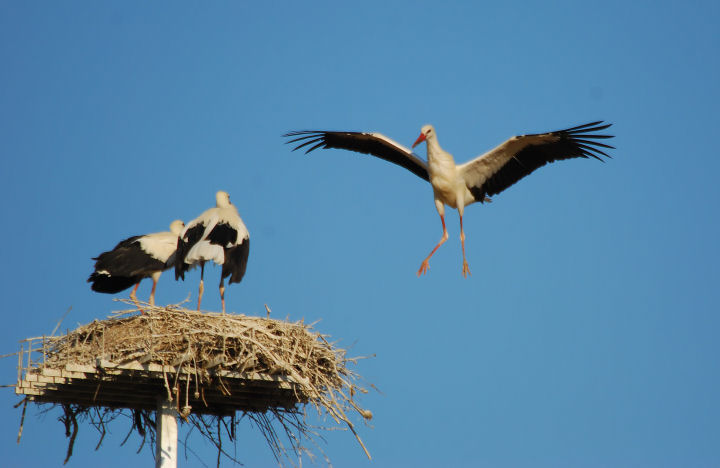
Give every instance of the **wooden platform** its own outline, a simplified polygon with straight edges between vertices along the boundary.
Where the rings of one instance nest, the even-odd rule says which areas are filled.
[[[15,392],[19,395],[27,395],[31,401],[104,407],[155,410],[159,396],[176,400],[179,412],[187,404],[191,413],[229,416],[238,411],[263,412],[271,408],[293,410],[297,404],[308,402],[300,396],[299,388],[288,376],[232,372],[220,368],[204,369],[210,376],[211,384],[205,382],[198,387],[194,371],[188,367],[177,367],[134,361],[120,364],[98,359],[94,365],[67,364],[61,368],[51,367],[40,362],[23,365],[21,352],[21,360]]]

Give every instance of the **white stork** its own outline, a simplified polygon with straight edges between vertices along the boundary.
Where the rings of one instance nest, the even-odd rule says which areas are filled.
[[[221,278],[219,287],[223,313],[225,312],[224,287],[224,279],[230,275],[229,283],[239,283],[245,274],[249,253],[249,233],[238,213],[236,207],[230,202],[229,194],[219,190],[216,194],[216,207],[207,210],[194,220],[188,223],[184,230],[180,234],[177,244],[177,260],[175,264],[175,271],[176,279],[180,278],[184,279],[184,272],[199,263],[201,271],[198,299],[198,312],[200,308],[204,287],[203,283],[204,263],[211,260],[222,266]]]
[[[102,253],[96,258],[95,270],[86,281],[92,283],[91,287],[94,291],[113,294],[124,290],[134,285],[129,297],[136,303],[136,292],[142,279],[149,277],[153,279],[153,285],[149,300],[150,305],[154,305],[154,297],[157,283],[161,273],[174,265],[175,255],[179,235],[185,224],[180,220],[175,220],[170,225],[170,231],[153,233],[140,236],[134,236],[119,242],[113,250]]]
[[[407,148],[379,133],[322,131],[295,131],[282,135],[291,139],[285,143],[299,143],[293,150],[309,146],[308,153],[318,148],[338,148],[372,155],[403,167],[431,184],[433,189],[436,208],[441,218],[443,233],[441,240],[423,261],[417,273],[418,277],[426,273],[429,267],[429,259],[448,238],[444,217],[445,204],[459,211],[463,260],[462,274],[466,277],[470,272],[465,253],[463,222],[464,207],[472,203],[490,201],[487,196],[498,194],[546,163],[572,158],[593,158],[603,161],[600,156],[611,157],[599,148],[615,148],[595,140],[609,138],[613,136],[595,133],[612,126],[598,121],[558,131],[513,137],[486,153],[465,163],[457,165],[451,154],[440,148],[435,129],[430,125],[424,125],[412,148],[425,140],[427,147],[427,163]]]

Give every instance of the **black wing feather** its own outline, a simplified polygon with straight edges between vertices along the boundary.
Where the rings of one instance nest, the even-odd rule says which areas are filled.
[[[118,276],[126,276],[149,275],[156,271],[164,269],[165,263],[153,257],[142,249],[139,240],[141,236],[135,236],[121,242],[112,250],[101,254],[95,258],[95,271],[108,271],[111,275]]]
[[[191,267],[185,263],[185,259],[193,245],[200,241],[205,230],[205,225],[200,223],[187,229],[183,237],[178,237],[177,249],[175,255],[175,280],[184,279],[184,273]]]
[[[212,244],[220,245],[225,248],[229,245],[233,245],[237,242],[238,230],[229,224],[222,222],[218,222],[215,226],[209,234],[208,233],[207,240]]]
[[[101,253],[95,259],[94,271],[87,280],[91,285],[91,289],[98,292],[111,293],[116,293],[128,288],[157,271],[162,271],[168,268],[165,262],[159,260],[142,250],[139,240],[143,236],[133,236],[118,243],[113,250]]]
[[[123,276],[115,276],[93,272],[88,279],[87,282],[91,283],[91,289],[96,292],[115,294],[131,287],[143,279],[143,276],[133,276],[129,277]]]
[[[230,277],[229,284],[240,282],[244,276],[246,271],[249,255],[249,238],[244,238],[240,244],[232,247],[225,250],[225,261],[222,268],[222,278]]]
[[[285,143],[289,144],[298,143],[293,151],[312,145],[306,152],[306,154],[316,149],[321,148],[327,149],[331,148],[342,149],[371,155],[405,168],[422,179],[429,181],[429,177],[426,163],[413,153],[408,153],[396,147],[387,141],[369,133],[357,132],[309,131],[293,131],[282,136],[292,139]]]
[[[520,150],[492,175],[485,180],[480,186],[467,186],[477,200],[487,195],[495,195],[511,186],[538,168],[555,161],[573,158],[593,158],[604,162],[601,156],[612,158],[598,147],[613,149],[615,147],[593,140],[611,138],[615,136],[594,133],[608,128],[613,124],[604,124],[602,120],[562,130],[554,131],[547,134],[527,135],[531,137],[550,134],[559,137],[556,141],[527,145]]]

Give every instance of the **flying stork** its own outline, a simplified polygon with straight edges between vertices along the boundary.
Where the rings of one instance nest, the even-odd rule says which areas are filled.
[[[180,234],[177,243],[177,259],[175,263],[175,277],[184,279],[184,273],[189,269],[199,264],[201,269],[201,274],[198,298],[198,310],[199,312],[204,289],[203,280],[205,262],[211,260],[222,266],[221,278],[219,287],[223,313],[225,312],[224,285],[224,279],[230,275],[229,283],[239,283],[245,274],[249,253],[249,233],[238,213],[236,207],[230,202],[229,194],[219,190],[216,194],[216,207],[208,209],[188,224]]]
[[[462,164],[456,164],[452,155],[440,147],[435,129],[432,125],[424,125],[412,148],[424,141],[427,146],[427,163],[409,149],[379,133],[329,131],[293,131],[282,136],[290,138],[286,143],[298,145],[292,151],[309,146],[307,153],[319,148],[338,148],[372,155],[403,167],[432,185],[436,207],[441,219],[443,230],[442,238],[421,264],[417,276],[427,273],[430,258],[448,238],[444,215],[446,205],[457,209],[459,213],[463,259],[462,275],[466,277],[470,272],[465,253],[463,222],[464,207],[478,201],[482,203],[490,200],[488,196],[498,194],[543,165],[558,160],[590,157],[603,161],[602,156],[611,157],[599,148],[615,148],[596,140],[609,138],[613,136],[596,133],[611,127],[602,120],[562,130],[513,137],[483,155]]]
[[[163,271],[172,267],[174,263],[178,237],[184,226],[183,220],[175,220],[170,225],[170,231],[160,232],[131,237],[118,243],[113,250],[102,253],[97,257],[93,272],[86,281],[92,283],[91,289],[98,292],[115,294],[134,285],[129,297],[137,303],[136,292],[142,279],[149,277],[153,279],[153,284],[150,296],[149,303],[153,306],[157,282]]]

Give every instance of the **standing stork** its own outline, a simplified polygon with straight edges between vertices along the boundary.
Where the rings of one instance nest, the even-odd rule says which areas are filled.
[[[174,265],[178,237],[184,226],[182,220],[175,220],[170,225],[170,231],[153,233],[139,236],[134,236],[119,242],[113,250],[102,253],[92,260],[96,260],[94,271],[86,281],[92,283],[91,289],[98,292],[115,294],[134,285],[129,297],[137,303],[136,292],[142,279],[149,277],[153,279],[153,284],[149,300],[150,305],[154,305],[154,299],[157,283],[161,273]]]
[[[466,277],[470,272],[465,253],[465,236],[463,226],[464,207],[472,203],[490,201],[488,196],[498,194],[543,165],[557,160],[592,157],[603,162],[601,156],[611,157],[599,148],[613,148],[595,140],[613,137],[596,133],[612,126],[599,121],[547,133],[515,136],[484,154],[463,164],[456,164],[451,154],[440,148],[435,129],[430,125],[424,125],[412,148],[425,141],[427,146],[427,163],[407,148],[379,133],[323,131],[293,131],[282,136],[292,138],[285,143],[298,143],[294,150],[309,146],[307,153],[319,148],[338,148],[372,155],[403,167],[432,185],[436,208],[441,218],[443,233],[439,242],[421,264],[417,276],[427,273],[430,258],[448,238],[444,215],[446,205],[457,209],[459,213],[463,259],[462,275]]]
[[[200,265],[201,271],[198,299],[198,312],[200,308],[204,288],[203,279],[205,262],[211,260],[222,266],[221,278],[219,287],[223,313],[225,312],[224,285],[224,279],[230,275],[229,284],[239,283],[245,274],[249,253],[249,233],[238,213],[236,207],[230,202],[229,194],[220,190],[216,194],[216,207],[208,209],[188,224],[180,234],[177,243],[177,259],[175,263],[175,277],[184,279],[184,272],[198,264]]]

